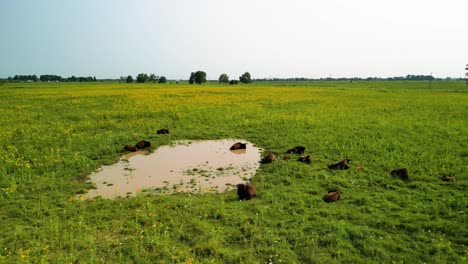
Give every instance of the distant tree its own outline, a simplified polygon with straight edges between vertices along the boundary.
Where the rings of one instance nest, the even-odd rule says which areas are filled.
[[[121,75],[119,82],[120,83],[125,83],[127,78],[128,77],[122,76]]]
[[[161,76],[158,81],[158,83],[166,83],[167,80],[165,76]]]
[[[148,82],[154,83],[160,78],[154,74],[150,74],[149,79],[148,77]]]
[[[195,74],[193,71],[190,76],[189,81],[190,84],[194,84],[195,80]]]
[[[134,81],[132,76],[130,74],[126,79],[126,83],[133,83]]]
[[[228,83],[231,85],[235,85],[239,83],[239,81],[237,80],[232,80]]]
[[[468,68],[468,64],[466,64],[466,68],[465,69],[467,72],[465,75],[466,77],[466,85],[468,85]]]
[[[205,83],[207,81],[206,76],[207,76],[205,72],[203,71],[197,71],[196,73],[195,71],[194,79],[195,83],[200,84]]]
[[[136,78],[136,82],[139,83],[144,83],[148,81],[149,77],[146,73],[140,73]]]
[[[252,82],[250,73],[246,72],[241,76],[240,75],[239,80],[242,84],[243,83],[247,84]]]
[[[219,79],[219,83],[225,84],[229,83],[229,79],[228,75],[223,73],[223,74],[220,75]]]

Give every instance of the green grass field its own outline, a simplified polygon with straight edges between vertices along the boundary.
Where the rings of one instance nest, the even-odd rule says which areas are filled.
[[[0,231],[0,263],[467,263],[468,223],[467,211],[468,161],[468,92],[464,82],[435,81],[429,90],[427,82],[364,82],[286,82],[231,86],[174,84],[60,83],[8,83],[0,86]],[[252,180],[260,194],[251,201],[238,201],[235,191],[204,195],[182,194],[138,197],[134,198],[79,200],[76,195],[93,186],[81,180],[100,166],[116,162],[122,154],[123,146],[144,139],[151,141],[153,148],[183,139],[243,138],[255,143],[269,153],[282,154],[293,146],[304,145],[313,162],[305,165],[292,159],[262,165]],[[341,201],[326,204],[321,198],[331,187],[342,190]],[[352,160],[350,171],[331,171],[326,166],[347,157]],[[392,177],[389,171],[404,167],[408,169],[410,181],[406,182]],[[164,136],[155,134],[157,129],[170,128],[171,134]],[[443,175],[456,176],[456,182],[441,181]],[[361,171],[355,170],[356,165],[364,167]]]

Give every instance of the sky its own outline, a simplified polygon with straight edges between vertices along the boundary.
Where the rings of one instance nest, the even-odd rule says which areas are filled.
[[[55,74],[63,77],[76,76],[95,76],[100,79],[147,73],[174,79],[188,79],[191,72],[201,70],[206,72],[208,79],[216,79],[224,72],[233,80],[248,71],[253,78],[324,77],[381,77],[431,74],[437,77],[463,77],[468,60],[468,0],[352,0],[281,0],[93,0],[68,1],[60,0],[0,0],[0,79],[15,75],[44,74]]]

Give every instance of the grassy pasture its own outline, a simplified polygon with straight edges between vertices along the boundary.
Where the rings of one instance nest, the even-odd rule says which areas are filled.
[[[0,87],[0,229],[0,263],[341,263],[466,263],[468,255],[467,207],[468,137],[468,95],[465,83],[436,81],[429,91],[427,82],[307,82],[256,83],[246,86],[166,84],[69,83],[5,84]],[[91,187],[81,179],[102,165],[115,163],[122,153],[123,146],[144,139],[150,140],[154,148],[181,139],[218,139],[244,138],[271,152],[279,154],[296,145],[304,145],[313,162],[309,165],[290,160],[263,165],[252,180],[259,192],[258,198],[245,202],[238,201],[235,192],[201,195],[178,194],[109,200],[99,198],[83,201],[76,199],[76,195]],[[342,199],[335,203],[324,203],[321,199],[328,189],[337,187],[343,191]],[[329,171],[326,166],[341,160],[347,155],[352,161],[352,169],[345,171]],[[410,183],[390,177],[389,170],[408,167]],[[440,181],[443,175],[453,175],[458,179],[451,183]],[[164,136],[155,134],[162,127],[170,128],[171,134]],[[362,171],[354,170],[355,165],[365,167]]]

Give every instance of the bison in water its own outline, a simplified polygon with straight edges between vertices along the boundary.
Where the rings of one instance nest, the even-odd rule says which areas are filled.
[[[261,163],[264,164],[271,163],[276,160],[276,156],[272,153],[269,154],[262,159]]]
[[[328,168],[334,170],[346,170],[350,168],[349,164],[351,160],[347,159],[345,159],[335,164],[329,165]]]
[[[157,134],[169,134],[169,130],[164,128],[159,130],[158,129]]]
[[[238,142],[234,144],[233,144],[230,149],[231,150],[247,149],[246,148],[246,144],[248,143],[244,143]]]
[[[143,140],[135,144],[135,147],[138,149],[143,149],[151,146],[151,143],[149,141]]]
[[[297,146],[295,147],[290,149],[286,151],[286,154],[303,154],[305,150],[305,147],[301,146]]]
[[[255,197],[257,193],[256,188],[253,184],[248,183],[246,184],[238,184],[237,187],[237,194],[240,200],[249,200],[253,197]]]
[[[402,168],[398,169],[392,170],[390,174],[393,176],[402,180],[407,181],[409,180],[408,173],[407,169],[405,168]]]
[[[326,202],[332,202],[336,201],[340,199],[340,194],[341,194],[339,190],[330,190],[332,191],[328,191],[328,192],[325,196],[324,194],[323,200]]]

